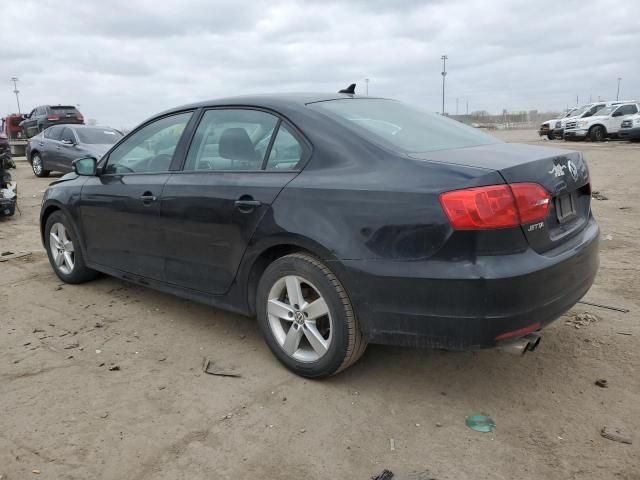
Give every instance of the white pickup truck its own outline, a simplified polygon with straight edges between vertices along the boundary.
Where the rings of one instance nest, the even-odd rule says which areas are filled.
[[[580,107],[575,107],[570,109],[562,116],[560,118],[548,120],[542,123],[539,130],[539,136],[547,136],[549,140],[554,140],[554,129],[558,121],[560,123],[562,119],[567,118],[573,115]]]
[[[567,120],[564,130],[564,139],[584,139],[588,137],[594,142],[601,141],[608,137],[615,136],[621,128],[622,121],[640,111],[640,104],[637,102],[626,102],[619,104],[613,104],[601,109],[591,116],[574,120]]]

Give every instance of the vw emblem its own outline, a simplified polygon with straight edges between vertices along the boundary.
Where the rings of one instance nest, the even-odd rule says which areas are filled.
[[[570,159],[567,163],[567,166],[570,173],[574,181],[576,181],[578,178],[578,171],[576,166]]]
[[[303,324],[305,319],[303,312],[299,311],[295,311],[294,316],[294,320],[299,324]]]

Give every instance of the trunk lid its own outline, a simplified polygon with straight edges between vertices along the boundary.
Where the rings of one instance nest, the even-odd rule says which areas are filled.
[[[589,174],[587,166],[579,152],[519,144],[500,143],[475,147],[411,154],[411,158],[497,170],[507,183],[533,182],[543,186],[551,196],[550,206],[545,221],[522,225],[522,230],[532,248],[540,253],[560,245],[582,230],[589,220],[591,195]]]

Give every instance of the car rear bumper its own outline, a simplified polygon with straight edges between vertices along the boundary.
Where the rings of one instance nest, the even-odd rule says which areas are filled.
[[[580,129],[576,130],[565,130],[564,133],[564,139],[582,139],[586,138],[588,134],[588,130]]]
[[[626,139],[636,139],[640,138],[640,127],[635,128],[619,129],[618,134],[619,138]]]
[[[477,257],[473,260],[427,261],[404,262],[381,260],[342,261],[343,265],[349,270],[351,285],[349,289],[356,311],[370,342],[458,350],[476,349],[501,345],[501,341],[497,337],[535,325],[534,330],[538,330],[556,319],[573,306],[591,287],[598,269],[598,227],[593,217],[580,233],[556,249],[540,254],[530,249],[520,253],[502,256]]]

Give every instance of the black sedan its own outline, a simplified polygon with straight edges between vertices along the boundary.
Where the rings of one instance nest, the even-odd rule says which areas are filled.
[[[87,156],[92,156],[99,160],[123,135],[119,131],[109,128],[79,125],[57,125],[49,128],[29,140],[26,150],[27,159],[31,164],[34,174],[39,177],[48,177],[51,171],[56,171],[67,173],[73,170],[72,163],[75,159]]]
[[[330,376],[356,362],[369,342],[460,350],[507,345],[530,347],[537,344],[539,331],[574,305],[589,290],[598,269],[598,227],[590,211],[590,177],[581,153],[506,143],[450,120],[392,100],[344,94],[327,95],[291,94],[232,98],[184,106],[150,118],[112,148],[98,163],[92,157],[75,161],[75,170],[47,188],[41,211],[42,238],[55,273],[65,282],[82,283],[102,273],[247,315],[256,315],[269,348],[284,365],[302,376],[313,377]]]

